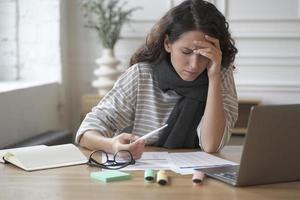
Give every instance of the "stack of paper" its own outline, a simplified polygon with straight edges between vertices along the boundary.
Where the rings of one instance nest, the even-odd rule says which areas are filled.
[[[136,164],[128,166],[122,169],[122,171],[127,170],[144,170],[148,169],[159,170],[168,170],[166,169],[172,170],[177,173],[184,174],[192,174],[194,171],[194,169],[209,167],[221,166],[232,165],[238,165],[238,163],[232,162],[212,155],[204,152],[197,151],[197,152],[174,153],[162,152],[144,152],[141,159],[136,160]],[[112,160],[113,155],[109,155]],[[104,156],[101,157],[104,158]]]
[[[143,170],[147,169],[158,170],[166,170],[171,168],[169,167],[173,164],[170,161],[168,152],[144,152],[141,159],[136,160],[135,164],[134,165],[130,165],[122,169],[123,171],[126,170]]]
[[[178,173],[183,174],[192,174],[194,171],[194,169],[204,168],[211,167],[221,166],[234,165],[238,165],[238,163],[237,163],[220,158],[204,152],[201,152],[197,151],[199,152],[195,152],[175,153],[169,153],[171,164],[172,162],[173,166],[172,170]]]

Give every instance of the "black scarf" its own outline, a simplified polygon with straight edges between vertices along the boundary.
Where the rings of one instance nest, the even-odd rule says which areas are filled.
[[[169,148],[192,148],[199,147],[199,142],[196,130],[203,115],[206,103],[208,87],[208,82],[207,69],[202,73],[193,81],[186,81],[182,80],[173,67],[168,61],[163,61],[157,65],[153,66],[153,74],[154,80],[158,83],[158,87],[164,92],[169,90],[173,90],[181,96],[172,111],[167,121],[168,126],[164,129],[156,144],[157,146]]]

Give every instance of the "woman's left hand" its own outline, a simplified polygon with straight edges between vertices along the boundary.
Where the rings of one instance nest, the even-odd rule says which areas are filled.
[[[210,61],[207,67],[208,77],[211,78],[215,77],[215,75],[219,75],[221,70],[222,54],[222,53],[218,39],[207,35],[205,35],[205,37],[206,41],[197,41],[193,42],[200,48],[198,48],[193,52],[199,54],[208,58]]]

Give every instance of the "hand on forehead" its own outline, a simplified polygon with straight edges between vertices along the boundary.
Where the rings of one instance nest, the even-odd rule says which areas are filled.
[[[193,43],[192,50],[196,50],[198,49],[210,47],[212,45],[216,47],[220,46],[219,45],[219,40],[215,38],[208,35],[204,35],[206,36],[202,39],[200,40],[194,40]]]

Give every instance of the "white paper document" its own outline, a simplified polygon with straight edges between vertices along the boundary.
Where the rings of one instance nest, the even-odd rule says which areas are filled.
[[[221,166],[232,165],[238,165],[238,163],[232,162],[215,156],[204,152],[197,151],[197,152],[172,153],[164,152],[144,152],[141,159],[138,159],[134,165],[129,165],[121,170],[143,170],[147,169],[160,170],[172,170],[177,173],[186,174],[192,174],[196,168],[197,169],[207,167]],[[109,155],[110,159],[114,156]],[[104,156],[101,157],[104,158]]]
[[[172,167],[172,163],[169,160],[169,156],[168,152],[144,152],[141,159],[136,160],[136,161],[134,165],[129,165],[124,168],[122,168],[122,171],[131,170],[143,170],[147,169],[160,170],[166,170],[171,168]],[[112,159],[113,155],[109,155],[109,158]],[[104,156],[101,157],[104,158]]]
[[[189,174],[193,173],[194,169],[204,168],[209,167],[223,166],[230,165],[238,165],[238,163],[237,163],[223,159],[207,153],[203,152],[185,152],[183,153],[169,153],[170,159],[170,161],[174,167],[172,170],[178,173],[185,174]]]
[[[165,170],[170,169],[171,164],[172,165],[169,160],[169,157],[168,152],[144,152],[141,159],[136,160],[136,162],[134,165],[130,165],[123,169],[124,170],[143,170],[147,169],[160,170]]]

